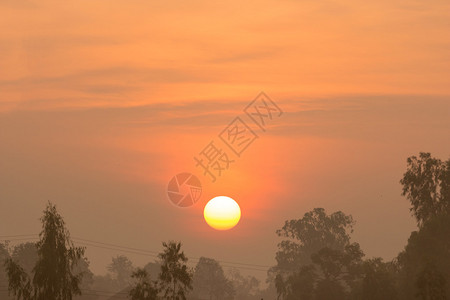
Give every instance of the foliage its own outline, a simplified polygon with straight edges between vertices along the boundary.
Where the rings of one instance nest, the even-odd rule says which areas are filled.
[[[33,295],[33,287],[30,279],[23,268],[18,264],[12,258],[8,258],[5,263],[9,285],[8,286],[8,290],[14,294],[18,300],[27,300],[36,299]]]
[[[235,299],[243,300],[250,299],[255,299],[261,292],[259,289],[259,280],[252,276],[244,276],[240,273],[238,269],[232,268],[229,272],[231,282],[235,295]]]
[[[433,263],[427,263],[424,268],[419,274],[416,282],[416,286],[418,291],[417,295],[420,299],[425,300],[443,300],[447,299],[446,294],[446,280],[444,276]]]
[[[193,278],[193,296],[202,299],[233,299],[234,291],[232,283],[225,277],[223,270],[219,263],[215,260],[210,258],[201,257],[195,268]]]
[[[126,256],[122,255],[118,255],[118,256],[112,258],[112,262],[111,263],[108,267],[108,271],[112,273],[113,277],[116,281],[118,289],[122,289],[127,286],[129,285],[129,279],[131,276],[133,272],[133,267],[132,263]]]
[[[181,300],[185,300],[187,294],[192,288],[192,274],[186,264],[188,259],[181,250],[181,243],[177,243],[172,241],[168,243],[163,242],[163,252],[158,255],[161,260],[161,271],[159,278],[160,288],[163,294],[164,299]]]
[[[408,158],[407,170],[402,179],[403,193],[411,203],[411,210],[416,218],[419,227],[418,231],[412,232],[405,248],[398,256],[399,275],[398,275],[400,299],[411,299],[416,296],[426,299],[443,299],[442,295],[450,299],[450,255],[450,159],[445,162],[432,157],[430,153],[420,153],[419,158],[415,156]]]
[[[38,255],[36,245],[36,243],[26,242],[27,243],[22,243],[15,246],[12,252],[11,257],[20,264],[20,265],[31,279],[33,275],[33,270],[38,260]]]
[[[279,245],[279,250],[276,255],[277,265],[273,270],[276,274],[276,287],[279,295],[286,299],[310,299],[314,293],[317,297],[327,297],[328,293],[333,293],[337,298],[340,293],[344,293],[344,288],[341,281],[351,281],[350,271],[354,270],[354,264],[360,261],[363,254],[357,243],[350,244],[350,235],[354,222],[352,218],[339,211],[328,216],[323,208],[316,208],[306,213],[302,219],[286,221],[282,229],[277,231],[278,236],[286,237],[291,240],[283,240]]]
[[[418,157],[414,156],[407,158],[407,170],[400,182],[403,186],[403,193],[411,203],[411,210],[416,218],[419,225],[422,225],[436,216],[442,214],[450,214],[450,158],[447,162],[443,162],[439,159],[431,157],[431,153],[422,153]]]
[[[400,268],[399,277],[399,290],[401,293],[401,299],[409,299],[413,297],[419,292],[417,288],[420,284],[413,284],[420,280],[419,278],[422,271],[427,269],[427,265],[434,265],[437,272],[441,273],[446,283],[450,282],[450,217],[443,215],[426,222],[418,231],[412,232],[404,251],[398,255],[398,263]],[[446,294],[450,299],[450,288],[447,283]]]
[[[392,300],[397,299],[397,293],[395,283],[396,270],[393,263],[384,263],[381,258],[374,258],[364,261],[362,268],[362,279],[359,288],[353,289],[353,294],[356,299],[377,300],[383,300],[388,299]]]
[[[358,279],[361,274],[360,269],[364,254],[360,248],[359,243],[352,243],[345,247],[344,251],[331,249],[327,247],[323,248],[311,256],[314,264],[315,264],[320,272],[318,276],[318,285],[322,282],[327,282],[335,286],[339,286],[345,283],[347,287],[351,287],[354,285],[354,281]]]
[[[0,287],[5,287],[7,284],[7,279],[5,267],[6,260],[9,258],[8,245],[6,242],[4,243],[0,243]]]
[[[153,300],[158,299],[158,290],[156,281],[151,281],[148,272],[144,269],[139,268],[132,273],[131,277],[136,280],[136,282],[130,291],[129,294],[132,300]]]
[[[278,274],[275,279],[275,285],[279,296],[283,299],[289,300],[300,299],[312,299],[314,295],[314,289],[316,278],[315,269],[313,265],[303,266],[299,271],[293,273],[284,280],[281,274]]]
[[[311,255],[316,252],[325,247],[342,251],[349,242],[350,238],[349,233],[352,233],[352,227],[354,223],[352,218],[339,211],[328,216],[323,208],[316,208],[311,211],[306,213],[301,219],[286,221],[284,226],[277,232],[278,236],[289,238],[282,241],[278,246],[279,250],[276,254],[277,265],[276,269],[281,272],[298,270],[302,266],[307,265],[311,263]]]
[[[18,299],[49,300],[47,299],[62,300],[71,300],[74,295],[81,295],[80,284],[83,274],[74,274],[73,269],[78,261],[83,258],[84,252],[84,248],[74,247],[68,231],[65,227],[65,223],[53,204],[48,203],[41,220],[43,228],[40,234],[40,240],[36,243],[37,255],[37,261],[33,269],[33,280],[14,258],[7,259],[6,267],[9,281],[9,291],[13,293]]]

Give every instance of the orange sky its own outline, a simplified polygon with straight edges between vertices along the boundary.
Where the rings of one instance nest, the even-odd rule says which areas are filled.
[[[394,257],[404,246],[414,223],[409,214],[407,201],[401,197],[399,181],[405,168],[406,157],[426,150],[443,159],[448,158],[450,123],[450,39],[450,3],[444,0],[422,1],[295,1],[291,0],[235,1],[24,1],[2,0],[0,6],[0,235],[38,233],[38,219],[47,200],[55,201],[65,218],[73,235],[99,241],[159,250],[161,240],[176,239],[183,241],[188,255],[272,265],[277,243],[275,232],[288,218],[298,218],[314,207],[325,207],[329,212],[340,210],[353,215],[357,222],[354,236],[368,256]],[[285,112],[248,150],[217,183],[211,184],[201,177],[205,190],[201,200],[193,209],[177,209],[168,202],[165,193],[167,181],[178,172],[197,172],[193,157],[223,129],[261,91],[265,91]],[[206,226],[201,215],[206,200],[221,194],[234,197],[242,207],[242,221],[234,230],[218,233]],[[95,249],[89,249],[94,272],[102,272],[111,255]],[[149,258],[133,257],[138,264]]]

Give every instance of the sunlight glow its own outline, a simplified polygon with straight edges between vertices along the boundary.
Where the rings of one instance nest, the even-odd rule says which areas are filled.
[[[217,196],[209,201],[206,205],[204,209],[204,217],[208,225],[213,228],[217,230],[227,230],[232,228],[237,225],[240,219],[241,215],[241,211],[239,206],[236,201],[229,197],[223,196]]]

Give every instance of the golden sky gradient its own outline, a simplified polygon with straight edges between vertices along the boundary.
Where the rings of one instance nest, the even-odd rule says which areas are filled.
[[[73,235],[100,241],[158,250],[162,240],[177,239],[184,243],[187,255],[268,265],[273,264],[277,241],[275,232],[286,219],[298,218],[313,207],[325,207],[329,212],[340,210],[353,215],[357,222],[354,236],[368,256],[394,257],[403,247],[414,225],[399,184],[408,156],[427,151],[443,159],[448,158],[450,123],[450,3],[445,0],[346,1],[274,0],[246,1],[91,1],[0,1],[0,235],[38,233],[38,217],[49,199],[58,205]],[[210,183],[196,170],[193,158],[236,116],[243,116],[242,110],[261,91],[265,91],[285,113],[256,141],[217,183]],[[232,231],[217,233],[207,226],[202,217],[203,208],[207,201],[218,194],[235,198],[242,210],[241,222]],[[178,209],[170,204],[165,194],[167,182],[176,172],[197,172],[204,185],[203,198],[192,209]],[[113,254],[90,248],[93,270],[100,273]],[[138,264],[149,258],[133,257]]]

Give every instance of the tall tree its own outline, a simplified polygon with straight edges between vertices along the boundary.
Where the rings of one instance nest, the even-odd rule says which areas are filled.
[[[83,258],[78,260],[75,265],[73,269],[73,274],[76,276],[80,275],[82,276],[81,281],[79,286],[81,290],[91,290],[89,294],[91,295],[83,295],[83,300],[97,299],[97,298],[94,294],[97,292],[91,291],[94,289],[92,287],[94,283],[94,275],[92,271],[91,271],[89,267],[90,263],[88,259],[84,257]]]
[[[311,255],[316,252],[325,247],[338,250],[343,250],[350,240],[350,234],[353,230],[354,222],[351,215],[346,215],[340,211],[327,215],[325,209],[321,208],[314,208],[313,210],[304,214],[304,218],[286,221],[284,226],[276,232],[278,236],[288,238],[279,243],[278,247],[279,249],[276,255],[277,264],[276,268],[280,271],[296,271],[302,266],[307,265],[311,263]]]
[[[419,225],[420,226],[437,215],[444,214],[450,215],[450,159],[444,163],[439,159],[431,157],[431,153],[421,153],[418,157],[414,156],[407,158],[407,170],[400,182],[403,186],[403,194],[412,204],[411,210],[416,218]]]
[[[30,278],[32,278],[33,274],[33,270],[38,260],[38,256],[37,252],[36,243],[30,242],[25,242],[27,243],[22,243],[15,246],[12,252],[11,257],[20,264]]]
[[[358,286],[353,287],[352,292],[353,299],[376,300],[387,300],[385,299],[393,300],[397,299],[397,292],[395,284],[396,280],[396,270],[392,262],[383,262],[381,258],[372,258],[363,262],[362,267],[362,276]]]
[[[437,287],[429,284],[433,282],[442,282],[439,287],[446,297],[450,299],[450,207],[450,159],[444,162],[437,158],[432,157],[430,153],[420,153],[418,157],[414,156],[407,158],[407,169],[400,182],[403,186],[403,194],[411,202],[411,210],[417,221],[419,229],[411,233],[410,237],[404,251],[398,255],[399,277],[399,291],[400,299],[411,299],[418,295],[427,300],[428,291],[433,290]]]
[[[422,300],[447,300],[446,291],[446,280],[444,276],[438,269],[435,265],[431,263],[427,263],[422,271],[420,272],[416,282],[416,285],[418,292],[416,295]]]
[[[338,250],[327,248],[329,247],[323,248],[316,253],[312,255],[312,259],[318,271],[318,275],[316,293],[316,298],[321,299],[333,298],[338,299],[338,294],[342,297],[346,297],[347,292],[354,288],[361,275],[362,258],[364,255],[358,243],[353,243],[346,246],[344,250]],[[319,292],[321,296],[318,298]]]
[[[40,234],[40,239],[36,244],[38,259],[33,269],[33,279],[31,280],[25,270],[13,258],[7,259],[6,266],[9,282],[9,291],[13,293],[17,299],[30,300],[71,300],[74,295],[81,295],[80,284],[83,274],[74,274],[73,269],[78,261],[84,257],[84,248],[75,247],[70,239],[70,235],[62,218],[57,211],[55,206],[49,202],[41,219],[42,225],[42,231]]]
[[[288,238],[279,243],[276,255],[277,265],[269,271],[275,274],[277,291],[279,295],[285,295],[285,297],[296,297],[291,295],[295,289],[291,285],[295,280],[291,276],[295,277],[299,280],[307,280],[307,276],[314,274],[311,269],[305,269],[303,268],[312,264],[312,255],[317,254],[320,250],[325,248],[339,253],[343,252],[350,243],[350,233],[352,232],[354,222],[351,216],[339,211],[328,215],[323,208],[316,208],[311,211],[304,214],[303,218],[295,220],[286,221],[282,229],[277,231],[278,236]]]
[[[164,299],[181,300],[185,300],[187,294],[192,288],[192,273],[188,268],[186,264],[188,260],[183,251],[181,251],[181,243],[177,243],[172,241],[168,243],[163,242],[163,252],[158,255],[161,261],[161,272],[159,276],[160,287],[163,294]]]
[[[450,300],[450,217],[446,215],[441,215],[428,221],[417,231],[412,232],[405,248],[398,256],[399,274],[399,290],[401,299],[412,299],[419,292],[417,282],[422,274],[429,264],[433,265],[437,273],[441,274],[445,282],[444,286],[446,291],[446,297]]]
[[[153,300],[158,299],[158,293],[157,282],[151,280],[149,275],[145,268],[139,268],[133,272],[131,276],[136,281],[132,287],[129,293],[131,300]]]
[[[0,242],[0,299],[8,299],[7,292],[6,288],[8,284],[8,281],[5,267],[5,263],[9,257],[9,253],[8,248],[9,247],[8,242]]]
[[[297,271],[289,275],[285,280],[279,273],[275,278],[275,285],[278,294],[278,298],[289,300],[296,300],[300,299],[303,300],[314,299],[314,293],[315,283],[317,279],[317,276],[315,272],[315,267],[311,265],[301,267],[298,271]]]
[[[155,262],[150,262],[145,265],[144,268],[147,272],[149,276],[150,276],[153,278],[158,278],[159,274],[161,270],[161,266],[159,262],[153,261]]]
[[[209,258],[201,257],[195,268],[193,278],[193,296],[199,299],[233,299],[234,293],[232,283],[225,277],[224,272],[220,264],[216,260]]]
[[[248,276],[243,276],[238,269],[232,268],[229,272],[229,277],[231,281],[235,294],[235,299],[243,300],[252,299],[256,299],[258,295],[262,295],[262,291],[258,288],[260,283],[259,280],[252,276],[246,275]],[[261,297],[257,298],[260,299]]]
[[[118,255],[118,256],[112,258],[112,262],[111,263],[108,267],[108,272],[109,270],[112,274],[114,279],[116,280],[118,288],[121,289],[129,285],[129,280],[134,269],[132,263],[126,256],[122,255]]]

